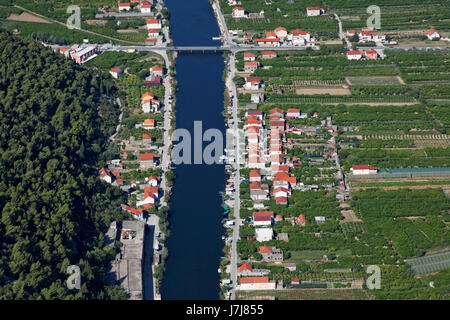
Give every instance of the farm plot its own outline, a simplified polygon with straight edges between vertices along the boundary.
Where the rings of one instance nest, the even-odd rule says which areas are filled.
[[[362,233],[364,232],[363,223],[361,222],[345,222],[341,224],[341,227],[343,231],[345,234],[354,233]]]
[[[407,261],[415,275],[421,275],[439,271],[445,269],[450,268],[450,252],[446,252],[444,253],[437,254],[416,258],[410,259]]]
[[[347,88],[343,86],[339,88],[333,87],[300,87],[296,88],[295,93],[299,95],[318,95],[322,94],[339,95],[351,95],[351,91]]]
[[[371,76],[367,77],[363,76],[358,77],[354,77],[348,76],[350,77],[346,77],[346,81],[351,85],[396,85],[403,84],[403,82],[399,76]]]

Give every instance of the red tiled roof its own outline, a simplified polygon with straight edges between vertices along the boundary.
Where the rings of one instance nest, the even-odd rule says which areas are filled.
[[[270,221],[270,219],[274,217],[274,215],[273,211],[262,211],[260,212],[253,212],[253,220],[256,221]]]
[[[250,171],[249,176],[252,177],[260,177],[260,171],[256,169],[254,169]]]
[[[140,161],[153,161],[153,153],[141,153],[140,156]]]
[[[264,38],[260,38],[253,40],[256,42],[278,42],[281,41],[277,38],[270,39]]]
[[[247,283],[245,284],[258,283],[269,283],[269,277],[267,276],[263,277],[246,277],[240,278],[240,283],[242,284]]]
[[[273,251],[272,252],[272,247],[270,246],[260,246],[259,248],[259,252],[260,254],[267,253],[272,253]]]
[[[238,266],[237,272],[239,273],[245,270],[253,271],[251,270],[253,270],[250,264],[246,263],[242,264],[239,268]]]
[[[353,165],[353,169],[356,170],[362,170],[366,169],[375,170],[379,168],[375,167],[370,167],[370,166],[366,164],[367,165]]]
[[[255,54],[254,54],[250,52],[245,52],[244,55],[245,58],[252,57],[256,57]]]

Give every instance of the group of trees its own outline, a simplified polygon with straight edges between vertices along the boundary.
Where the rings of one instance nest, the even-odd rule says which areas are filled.
[[[0,143],[0,297],[8,299],[97,299],[125,298],[125,293],[115,286],[107,286],[105,269],[115,254],[114,248],[105,248],[103,235],[112,220],[122,220],[123,214],[118,207],[121,202],[121,191],[100,181],[96,176],[97,155],[102,151],[105,140],[97,108],[101,94],[99,80],[90,73],[32,40],[19,38],[5,32],[0,32]],[[69,265],[78,265],[81,269],[81,290],[69,290],[66,286],[66,270]]]

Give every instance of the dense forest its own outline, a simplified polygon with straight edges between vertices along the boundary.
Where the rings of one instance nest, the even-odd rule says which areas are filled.
[[[0,254],[0,299],[115,299],[124,298],[124,293],[119,287],[106,285],[106,266],[115,256],[114,248],[105,248],[103,235],[112,220],[123,217],[119,209],[121,194],[119,189],[101,182],[96,176],[96,165],[99,153],[103,151],[107,132],[103,126],[104,121],[99,115],[99,108],[105,108],[102,78],[77,66],[71,61],[30,39],[23,39],[6,32],[0,32]],[[69,276],[66,272],[68,265],[78,265],[81,270],[81,290],[67,290],[66,281]]]

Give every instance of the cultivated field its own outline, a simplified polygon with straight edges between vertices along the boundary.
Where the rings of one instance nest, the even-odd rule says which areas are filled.
[[[7,20],[24,22],[28,22],[41,23],[50,24],[51,22],[28,13],[24,12],[19,15],[11,14],[7,19]]]

